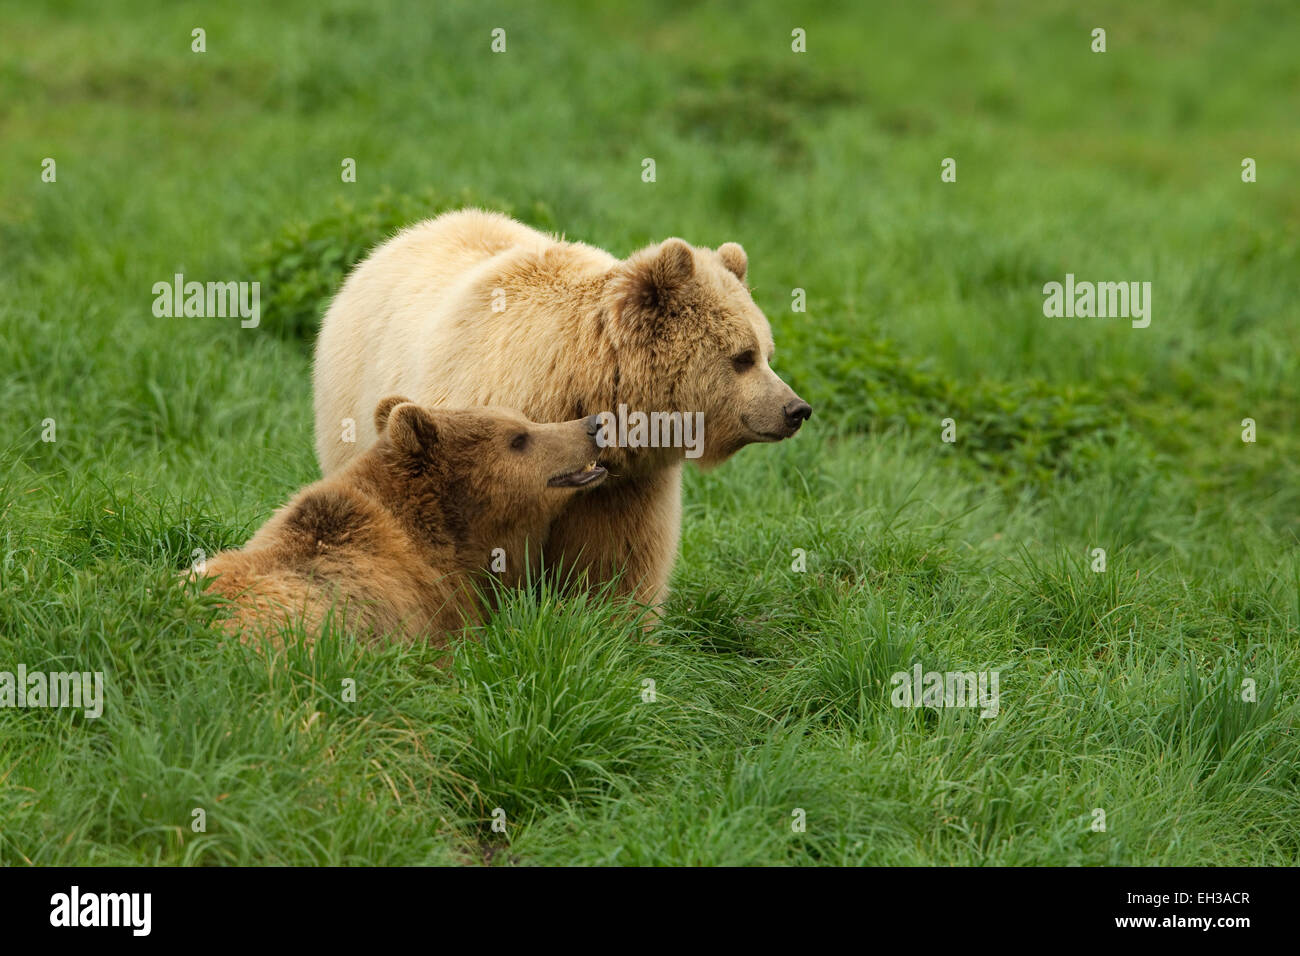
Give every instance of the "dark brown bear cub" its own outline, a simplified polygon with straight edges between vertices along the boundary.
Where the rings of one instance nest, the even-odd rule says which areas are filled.
[[[349,629],[370,636],[443,644],[451,631],[479,619],[483,609],[475,588],[495,569],[509,582],[524,568],[525,546],[537,553],[550,523],[578,490],[598,485],[607,472],[596,464],[599,424],[596,416],[553,424],[536,424],[509,408],[430,409],[396,397],[382,400],[374,413],[378,442],[350,466],[304,489],[273,515],[242,549],[222,552],[208,561],[203,575],[214,579],[210,589],[232,600],[236,610],[225,626],[235,633],[301,619],[310,633],[319,629],[330,612]]]

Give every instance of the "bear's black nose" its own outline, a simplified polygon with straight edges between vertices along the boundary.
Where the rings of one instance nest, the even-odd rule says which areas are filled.
[[[784,406],[783,410],[788,427],[793,431],[798,429],[804,421],[810,418],[812,414],[811,406],[801,399],[795,399]]]
[[[593,437],[597,435],[601,428],[601,419],[599,414],[593,414],[587,417],[585,425],[588,435]]]

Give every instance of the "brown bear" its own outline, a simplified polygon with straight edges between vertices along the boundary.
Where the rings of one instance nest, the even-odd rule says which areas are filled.
[[[595,586],[618,574],[623,592],[655,606],[663,597],[678,548],[682,462],[715,465],[749,443],[777,441],[792,435],[812,411],[770,368],[774,349],[769,323],[748,293],[746,252],[733,242],[708,250],[672,237],[621,260],[597,248],[548,236],[497,213],[464,209],[412,226],[378,248],[349,275],[324,318],[315,352],[314,381],[317,452],[324,474],[331,474],[359,455],[374,436],[356,423],[381,395],[403,391],[427,406],[509,405],[538,421],[559,421],[599,413],[652,420],[649,428],[617,429],[618,442],[603,448],[599,461],[611,476],[600,488],[570,502],[544,535],[544,556],[550,571],[567,576],[576,571]],[[682,423],[702,422],[702,440],[687,448]]]
[[[319,630],[331,610],[344,627],[370,637],[389,636],[441,645],[455,628],[480,619],[483,588],[496,558],[522,564],[528,538],[536,541],[578,490],[597,486],[607,473],[596,464],[598,421],[593,415],[557,424],[537,424],[506,408],[428,409],[394,396],[379,403],[373,417],[378,440],[348,466],[304,489],[273,515],[242,549],[220,552],[207,562],[202,574],[215,579],[210,589],[234,602],[235,612],[225,625],[232,632],[301,619],[309,632]]]

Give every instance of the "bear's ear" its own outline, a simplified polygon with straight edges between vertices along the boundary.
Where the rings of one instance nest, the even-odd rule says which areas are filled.
[[[630,258],[626,265],[628,272],[628,291],[638,304],[652,308],[657,308],[670,302],[694,276],[695,268],[694,252],[686,242],[678,238],[668,238],[656,248],[646,249]]]
[[[391,396],[380,401],[376,408],[374,415],[374,422],[376,433],[382,435],[388,422],[389,415],[396,406],[411,401],[403,396]]]
[[[439,439],[438,426],[429,411],[414,403],[404,402],[392,409],[387,419],[387,432],[390,440],[396,448],[412,454],[431,455],[434,451]]]
[[[747,256],[744,250],[738,243],[728,242],[718,247],[718,253],[725,268],[737,277],[740,281],[744,282],[747,274]]]

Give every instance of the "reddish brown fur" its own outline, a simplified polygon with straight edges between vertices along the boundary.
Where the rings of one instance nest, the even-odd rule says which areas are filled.
[[[540,426],[505,408],[427,409],[395,397],[380,402],[374,417],[379,440],[350,466],[302,490],[264,525],[242,549],[219,553],[208,562],[203,574],[214,579],[210,590],[229,598],[236,608],[226,627],[236,633],[301,619],[309,633],[320,630],[330,612],[348,628],[372,636],[388,635],[442,645],[451,631],[479,619],[482,609],[474,587],[485,585],[494,548],[504,549],[507,579],[514,580],[524,566],[525,548],[540,549],[550,522],[573,497],[575,487],[548,487],[549,479],[579,471],[598,456],[593,424],[587,419]],[[527,435],[523,448],[515,447],[521,435]]]

